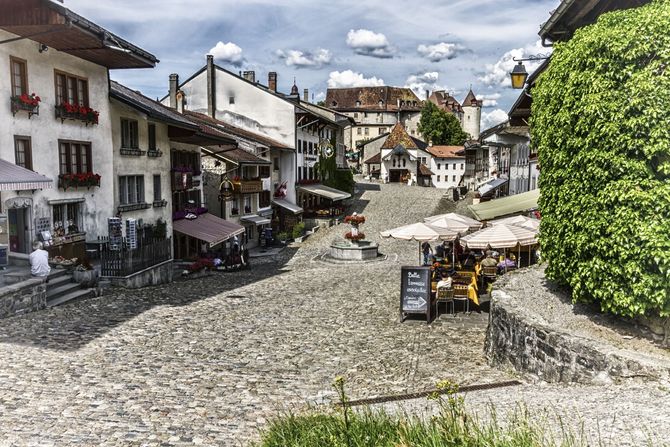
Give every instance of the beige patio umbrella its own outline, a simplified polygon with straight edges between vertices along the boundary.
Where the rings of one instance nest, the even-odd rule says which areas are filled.
[[[539,231],[540,221],[539,219],[532,218],[521,215],[505,218],[499,219],[488,222],[488,226],[489,225],[493,226],[503,224],[518,226],[535,232]]]
[[[453,241],[458,237],[458,233],[449,229],[435,226],[420,222],[395,228],[390,230],[380,232],[380,235],[385,238],[392,238],[402,240],[413,240],[419,242],[419,247],[420,265],[421,263],[421,244],[428,241],[443,240]]]
[[[482,223],[472,218],[455,213],[451,212],[451,213],[442,214],[428,217],[424,219],[425,223],[434,224],[435,221],[450,221],[455,223],[459,222],[462,224],[468,225],[469,229],[475,231],[480,229],[483,225]]]
[[[433,226],[444,228],[454,231],[460,234],[460,235],[464,235],[471,230],[470,225],[460,220],[442,216],[425,222]]]
[[[518,226],[506,224],[499,224],[497,225],[488,227],[464,237],[460,239],[468,248],[475,249],[486,249],[490,248],[499,249],[505,249],[519,247],[519,260],[520,258],[520,246],[527,246],[537,244],[537,236],[536,232]]]

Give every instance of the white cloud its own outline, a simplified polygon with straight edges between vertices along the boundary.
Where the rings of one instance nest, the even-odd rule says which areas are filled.
[[[298,50],[289,50],[285,51],[281,50],[276,51],[277,56],[284,60],[287,66],[294,66],[298,68],[313,68],[317,69],[329,64],[333,58],[330,50],[320,48],[313,52],[305,52]]]
[[[353,49],[355,53],[362,55],[380,58],[392,58],[394,55],[396,50],[390,44],[386,36],[381,33],[376,33],[372,31],[364,29],[353,30],[352,28],[347,35],[346,44]]]
[[[329,74],[328,85],[329,88],[361,87],[369,86],[383,86],[384,82],[383,79],[375,77],[365,78],[363,74],[349,70],[343,71],[334,71]]]
[[[496,125],[508,120],[508,113],[500,109],[496,109],[492,111],[487,113],[482,113],[481,122],[481,127],[484,131],[484,129],[488,129]]]
[[[479,95],[478,99],[482,100],[483,102],[483,106],[484,108],[488,108],[497,107],[498,105],[498,101],[501,97],[501,93],[495,93],[491,94],[485,94]]]
[[[462,46],[454,43],[441,42],[433,45],[425,45],[421,44],[416,48],[419,54],[433,62],[439,62],[446,59],[449,60],[454,58],[466,49]]]
[[[420,98],[424,98],[426,90],[431,91],[439,89],[436,84],[439,78],[439,72],[424,72],[426,73],[413,74],[408,77],[405,83],[405,87],[409,88]]]
[[[495,86],[511,87],[511,82],[509,74],[517,63],[512,58],[525,58],[530,55],[541,54],[545,54],[551,50],[542,46],[539,40],[534,45],[530,45],[523,48],[513,49],[507,52],[495,63],[486,65],[487,73],[478,79],[486,85]],[[541,61],[523,61],[526,70],[529,74],[533,73],[539,66],[543,62]]]
[[[239,46],[232,42],[224,43],[220,41],[207,53],[213,55],[216,60],[229,63],[235,66],[241,66],[244,60],[242,54],[242,50]]]

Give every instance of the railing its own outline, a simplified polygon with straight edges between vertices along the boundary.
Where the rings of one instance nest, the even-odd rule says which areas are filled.
[[[39,115],[39,104],[31,104],[21,101],[20,97],[10,97],[11,112],[14,117],[19,111],[24,111],[28,113],[29,119],[34,115]]]
[[[55,110],[56,118],[61,119],[62,122],[67,119],[83,121],[88,127],[88,124],[98,124],[99,118],[99,112],[89,107],[74,105],[67,103],[63,103],[63,104],[55,106]]]
[[[261,192],[263,189],[262,180],[241,180],[233,183],[233,189],[235,193],[241,194],[254,193]]]
[[[60,174],[58,178],[58,186],[63,189],[85,187],[90,189],[90,187],[99,187],[100,185],[101,175],[90,172],[85,173],[71,174]]]
[[[162,240],[153,240],[148,243],[140,243],[137,249],[129,249],[125,243],[117,250],[112,250],[108,243],[102,245],[100,253],[101,267],[101,275],[105,277],[123,277],[128,276],[166,261],[172,259],[172,241],[170,237]]]

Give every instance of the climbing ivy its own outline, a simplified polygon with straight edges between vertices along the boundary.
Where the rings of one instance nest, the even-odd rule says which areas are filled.
[[[571,287],[574,300],[598,302],[603,310],[629,316],[650,313],[670,316],[670,32],[670,0],[657,0],[643,7],[603,14],[597,23],[577,31],[569,42],[556,44],[549,67],[540,77],[533,91],[531,134],[539,152],[542,221],[540,237],[543,257],[548,259],[547,276]]]
[[[338,169],[337,164],[336,156],[329,157],[321,156],[318,163],[315,164],[315,169],[319,174],[322,184],[332,187],[341,191],[352,193],[354,188],[355,183],[351,169]],[[336,140],[332,138],[331,143],[332,147],[336,147]]]

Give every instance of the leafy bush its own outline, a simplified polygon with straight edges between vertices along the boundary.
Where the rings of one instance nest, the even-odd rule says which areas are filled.
[[[667,123],[670,105],[670,1],[660,0],[640,8],[603,14],[596,24],[577,31],[570,41],[556,45],[549,68],[540,77],[533,93],[531,132],[539,151],[541,197],[539,203],[542,213],[541,234],[542,256],[549,261],[547,276],[570,286],[575,300],[597,301],[603,310],[629,316],[647,313],[670,314],[670,149],[670,128]]]
[[[278,240],[283,241],[284,241],[288,240],[289,236],[288,232],[284,231],[280,232],[277,235]]]
[[[295,239],[302,236],[304,231],[305,225],[303,222],[299,222],[294,225],[292,229],[292,235],[293,239]]]

